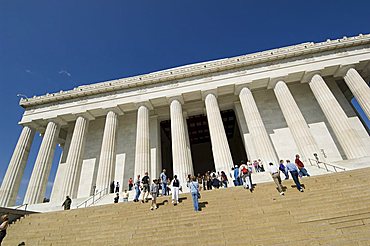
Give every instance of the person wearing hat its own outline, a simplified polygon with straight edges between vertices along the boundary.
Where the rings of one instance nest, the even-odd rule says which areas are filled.
[[[0,226],[0,246],[2,242],[6,235],[6,231],[8,227],[8,219],[9,221],[8,215],[5,215],[1,216],[2,221],[3,221]]]
[[[280,194],[280,195],[284,195],[284,194],[281,181],[280,174],[279,170],[277,166],[270,162],[269,165],[269,171],[275,183]]]

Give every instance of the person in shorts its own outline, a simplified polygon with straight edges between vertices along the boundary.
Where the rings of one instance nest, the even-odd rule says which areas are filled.
[[[158,207],[156,201],[158,194],[159,188],[159,184],[157,183],[159,183],[157,179],[155,179],[152,184],[150,188],[150,193],[152,197],[152,202],[150,210],[157,209]]]

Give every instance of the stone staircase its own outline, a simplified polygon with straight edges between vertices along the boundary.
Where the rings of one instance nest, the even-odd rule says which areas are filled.
[[[8,246],[18,245],[22,240],[27,245],[139,245],[154,245],[290,245],[370,245],[370,168],[348,171],[305,178],[302,181],[306,188],[304,193],[298,192],[292,185],[292,180],[284,181],[287,190],[285,196],[280,196],[272,182],[257,184],[253,193],[240,187],[207,191],[203,191],[200,203],[202,212],[193,212],[190,194],[181,194],[181,203],[177,206],[171,206],[170,197],[159,197],[159,208],[153,212],[149,210],[150,204],[132,203],[133,202],[105,205],[73,210],[30,215],[10,226],[3,245]]]

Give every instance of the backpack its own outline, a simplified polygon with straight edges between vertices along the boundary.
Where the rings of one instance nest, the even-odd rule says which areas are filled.
[[[248,169],[245,167],[244,166],[242,170],[241,170],[243,174],[247,174],[248,173]]]

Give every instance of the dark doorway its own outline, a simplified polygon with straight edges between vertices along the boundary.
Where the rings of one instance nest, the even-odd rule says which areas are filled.
[[[187,123],[194,171],[195,174],[199,173],[203,174],[207,171],[212,171],[215,169],[208,123],[206,115],[195,115],[197,116],[192,116],[187,119]],[[233,110],[221,111],[221,115],[230,149],[234,163],[238,163],[242,160],[246,160],[247,158],[243,143],[241,137],[235,114]],[[171,137],[171,129],[170,120],[161,122],[161,134],[162,166],[164,168],[168,171],[168,175],[172,177],[172,160]]]

